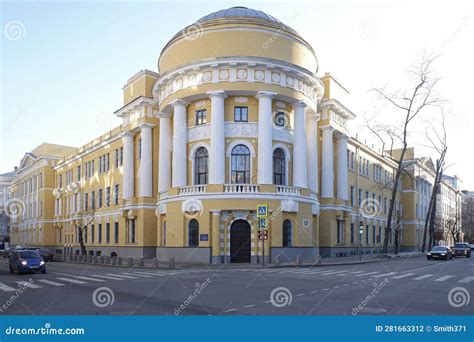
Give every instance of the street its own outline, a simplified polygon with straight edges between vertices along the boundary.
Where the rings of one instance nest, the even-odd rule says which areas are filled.
[[[103,266],[55,262],[47,264],[47,274],[9,274],[7,259],[0,259],[0,315],[7,315],[472,315],[473,307],[470,297],[474,291],[474,276],[472,259],[459,258],[448,261],[427,261],[425,257],[414,257],[380,261],[364,264],[311,267],[259,268],[254,266],[236,265],[219,268],[215,265],[186,269],[152,269]]]

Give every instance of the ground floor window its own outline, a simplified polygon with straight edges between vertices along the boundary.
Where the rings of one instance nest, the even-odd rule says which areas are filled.
[[[291,247],[292,245],[292,228],[291,221],[287,219],[283,223],[283,237],[282,241],[283,247]]]
[[[350,233],[351,244],[354,244],[355,242],[355,230],[354,223],[351,223],[350,228],[351,232]]]
[[[338,220],[337,223],[337,243],[344,243],[344,221],[342,220]]]
[[[198,247],[199,243],[198,238],[199,240],[199,224],[197,220],[193,219],[189,222],[189,235],[188,239],[189,247]]]
[[[105,233],[106,243],[109,244],[110,242],[110,223],[106,223],[106,229]]]
[[[116,243],[117,245],[119,238],[118,239],[119,232],[119,223],[117,222],[115,222],[114,227],[114,243]]]
[[[102,243],[102,225],[100,222],[98,225],[98,243]]]
[[[129,243],[135,243],[136,241],[135,223],[135,219],[128,219],[127,222],[126,242]]]

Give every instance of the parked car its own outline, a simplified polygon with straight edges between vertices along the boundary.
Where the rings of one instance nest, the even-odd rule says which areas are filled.
[[[474,244],[470,244],[471,253],[474,249]]]
[[[16,247],[11,247],[7,248],[4,252],[4,258],[9,258],[12,254],[13,252],[17,250],[21,250],[25,248],[20,246],[14,246]]]
[[[21,274],[25,272],[37,272],[46,273],[46,268],[45,263],[43,259],[37,251],[27,250],[15,250],[11,255],[9,259],[9,268],[11,273],[17,272]]]
[[[467,257],[465,258],[470,258],[471,256],[471,249],[469,244],[468,243],[460,242],[459,243],[455,243],[454,248],[454,257],[463,256]]]
[[[37,251],[46,263],[47,262],[52,262],[54,258],[54,253],[47,249],[37,249]]]
[[[438,259],[443,259],[447,260],[452,259],[453,255],[449,247],[447,246],[434,246],[427,254],[427,260]]]

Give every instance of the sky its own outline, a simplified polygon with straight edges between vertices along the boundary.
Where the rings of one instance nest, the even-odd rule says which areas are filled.
[[[261,10],[277,18],[300,33],[313,47],[319,61],[319,77],[328,71],[350,91],[351,109],[358,117],[351,123],[351,134],[377,147],[378,142],[364,126],[367,118],[373,122],[396,123],[399,117],[391,108],[378,100],[370,90],[381,85],[395,90],[407,88],[406,71],[425,50],[437,56],[433,69],[441,79],[437,89],[439,96],[447,100],[443,107],[447,117],[448,152],[447,156],[448,174],[459,176],[463,189],[474,190],[474,159],[472,154],[474,129],[472,82],[474,78],[474,18],[473,1],[335,1],[51,1],[1,1],[0,90],[1,115],[0,138],[0,173],[11,171],[27,151],[45,142],[79,147],[122,123],[113,113],[122,106],[122,88],[128,78],[143,69],[157,71],[157,61],[162,48],[173,35],[189,24],[214,11],[234,6],[244,6]],[[412,126],[409,143],[422,154],[436,158],[436,152],[429,146],[424,132],[429,123],[437,122],[440,117],[439,108],[428,108]]]

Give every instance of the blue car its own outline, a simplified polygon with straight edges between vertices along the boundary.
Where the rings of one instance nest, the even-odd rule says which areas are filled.
[[[46,268],[45,263],[43,259],[37,251],[31,250],[15,250],[12,254],[9,259],[9,267],[11,273],[17,272],[20,274],[27,272],[46,273]]]

